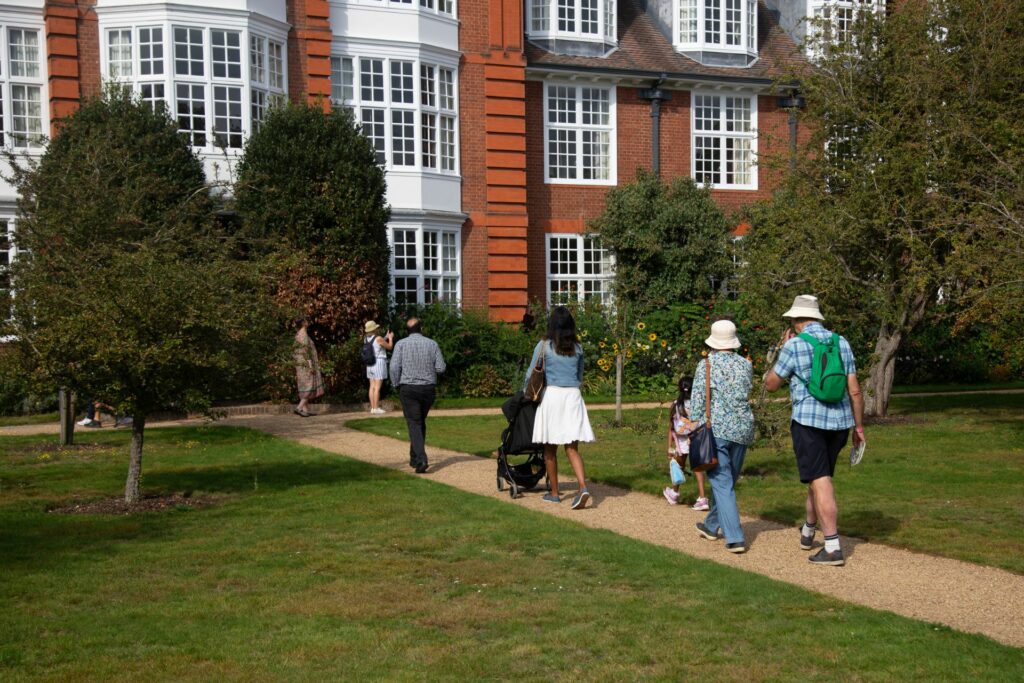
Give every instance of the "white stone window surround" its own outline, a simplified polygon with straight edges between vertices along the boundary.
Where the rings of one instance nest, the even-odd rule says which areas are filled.
[[[374,7],[395,11],[401,11],[419,13],[457,19],[457,0],[330,0],[332,5],[343,5],[347,4]]]
[[[390,46],[359,44],[335,40],[332,47],[332,86],[338,85],[334,78],[344,72],[339,70],[343,60],[352,60],[352,89],[332,87],[332,91],[344,93],[341,100],[332,97],[332,104],[351,107],[357,124],[363,125],[363,110],[383,110],[384,134],[383,152],[388,176],[417,175],[451,178],[460,176],[459,145],[460,135],[458,53],[412,45]],[[413,164],[396,165],[393,126],[393,112],[414,112]],[[380,60],[383,74],[383,100],[365,98],[361,81],[361,65],[363,60]],[[392,85],[392,63],[412,63],[412,102],[394,101]],[[431,115],[437,121],[435,144],[436,167],[432,168],[424,165],[424,124]],[[423,89],[422,67],[434,67],[433,105],[424,102],[424,96],[431,94]],[[454,144],[446,164],[442,151],[443,144],[442,132],[448,132]],[[452,77],[450,98],[446,96],[441,70],[449,71]],[[451,128],[442,128],[442,117]],[[428,152],[431,140],[426,136]]]
[[[673,25],[674,46],[677,51],[698,51],[743,54],[755,58],[758,53],[757,0],[674,0]]]
[[[599,43],[607,45],[617,45],[617,0],[525,0],[525,26],[529,39],[557,39]]]
[[[806,49],[809,56],[814,57],[820,52],[821,45],[815,45],[818,33],[822,28],[813,22],[827,21],[833,32],[832,42],[840,42],[845,39],[855,19],[856,13],[860,11],[873,11],[877,13],[885,13],[886,0],[807,0],[807,9],[806,13],[807,23],[806,32],[807,38]]]
[[[0,9],[0,113],[0,123],[2,127],[2,146],[20,153],[41,154],[50,131],[49,99],[45,27],[40,2],[40,10],[22,9],[12,6]],[[11,72],[11,30],[34,32],[37,37],[37,72],[23,72],[17,76]],[[18,99],[18,112],[14,106],[14,98]],[[28,111],[21,108],[28,105]]]
[[[616,106],[617,88],[614,83],[548,78],[543,81],[544,95],[544,180],[548,184],[612,186],[617,184],[617,111]],[[594,168],[585,162],[584,133],[607,132],[608,142],[607,178],[585,178],[584,168]],[[552,135],[576,133],[574,139],[575,149],[566,152],[575,156],[575,162],[569,167],[575,170],[575,177],[552,177],[552,143]],[[584,121],[584,90],[603,90],[608,92],[608,125],[603,125]],[[571,88],[575,104],[572,111],[575,119],[571,122],[551,122],[552,88]]]
[[[601,245],[599,235],[590,233],[546,233],[545,238],[545,259],[546,301],[551,304],[582,302],[595,299],[606,304],[613,300],[611,288],[615,275],[614,258],[608,250]]]
[[[429,220],[398,220],[390,222],[388,228],[388,240],[392,250],[391,265],[391,299],[399,306],[407,304],[423,305],[443,301],[458,306],[462,299],[461,225]]]
[[[131,75],[115,79],[130,84],[135,92],[152,92],[162,86],[165,103],[172,118],[178,120],[177,86],[202,86],[204,98],[205,143],[194,148],[206,157],[241,154],[240,147],[220,147],[214,129],[218,118],[229,118],[235,127],[240,113],[242,145],[254,129],[253,115],[254,90],[263,91],[262,100],[284,101],[287,91],[287,24],[264,16],[234,9],[219,9],[196,5],[192,7],[168,3],[155,3],[141,8],[128,5],[98,6],[101,73],[106,80],[111,78],[111,54],[110,35],[112,31],[131,30]],[[202,33],[202,75],[177,75],[175,65],[175,32],[176,28],[200,29]],[[271,87],[267,54],[264,60],[264,82],[254,82],[250,51],[251,38],[261,36],[265,44],[276,43],[280,45],[283,59],[281,87]],[[214,76],[213,31],[227,31],[239,34],[240,66],[239,78],[227,73],[223,76]],[[151,60],[148,74],[141,74],[140,30],[160,28],[163,57],[162,74],[154,74]],[[238,143],[238,135],[229,135],[223,142]],[[225,109],[229,99],[234,106]],[[224,96],[215,102],[218,93]],[[150,44],[154,40],[150,32]]]
[[[697,89],[690,92],[691,162],[691,176],[696,182],[707,185],[714,189],[743,190],[758,190],[758,96],[756,92],[721,89]],[[719,176],[718,182],[707,180],[707,166],[699,173],[701,162],[708,163],[708,158],[698,159],[698,138],[710,138],[718,141],[717,172]],[[749,155],[747,161],[748,182],[728,182],[727,176],[736,172],[736,164],[743,161],[737,158],[729,159],[731,147],[734,155],[738,145]],[[717,98],[717,116],[704,116],[700,110],[701,98]],[[727,106],[730,100],[745,99],[749,105],[745,108],[750,117],[748,121],[745,116],[735,114],[740,109]],[[706,122],[713,119],[717,120],[717,129]],[[734,163],[730,171],[729,161]],[[699,124],[698,118],[704,119]]]

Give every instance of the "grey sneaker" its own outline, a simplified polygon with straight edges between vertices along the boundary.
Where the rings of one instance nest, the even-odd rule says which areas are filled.
[[[834,566],[842,566],[845,564],[842,549],[829,553],[823,547],[819,552],[809,557],[809,561],[814,564]]]
[[[586,505],[591,496],[588,489],[584,488],[575,496],[572,502],[571,509],[583,509]]]
[[[807,551],[811,550],[812,548],[815,535],[813,531],[810,535],[804,535],[802,530],[804,528],[801,524],[800,547],[801,549]]]
[[[548,493],[541,498],[546,502],[553,503],[560,503],[561,500],[559,496]]]
[[[701,536],[707,540],[716,541],[722,538],[717,534],[719,533],[711,531],[703,522],[695,524],[696,528]]]
[[[743,542],[738,542],[734,543],[728,543],[725,547],[728,552],[739,554],[744,553],[748,550]]]

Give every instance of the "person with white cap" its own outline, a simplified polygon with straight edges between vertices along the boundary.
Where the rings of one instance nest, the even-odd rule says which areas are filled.
[[[851,346],[845,338],[826,329],[817,298],[810,295],[796,296],[791,308],[782,315],[792,323],[780,341],[781,349],[774,367],[764,376],[767,391],[776,391],[789,379],[795,377],[797,381],[790,381],[790,395],[792,406],[791,432],[796,460],[801,482],[808,485],[805,507],[806,517],[800,533],[800,549],[811,550],[818,524],[824,535],[825,545],[819,552],[809,557],[810,562],[822,565],[841,566],[845,563],[837,528],[838,509],[832,480],[838,455],[846,445],[851,427],[855,427],[853,438],[854,447],[865,442],[863,427],[863,399],[856,375],[856,366]],[[821,391],[812,386],[812,374],[821,375],[812,371],[816,354],[822,366],[828,348],[836,346],[845,374],[845,391],[839,386],[839,401],[824,400]]]
[[[369,384],[368,398],[369,398],[371,414],[382,414],[386,411],[379,406],[382,385],[388,376],[387,352],[393,349],[393,332],[389,330],[384,336],[380,335],[381,326],[371,319],[364,326],[364,345],[368,345],[372,351],[374,361],[373,365],[367,365],[366,374]]]
[[[741,554],[747,550],[736,501],[735,486],[740,475],[748,446],[754,441],[754,420],[749,398],[752,386],[752,366],[750,361],[734,352],[741,347],[734,323],[728,320],[720,320],[712,323],[711,334],[704,342],[710,349],[708,356],[699,362],[695,371],[691,397],[691,417],[701,423],[706,421],[708,363],[710,366],[710,393],[712,430],[717,448],[718,465],[706,472],[713,494],[710,509],[704,521],[696,525],[699,534],[709,540],[719,540],[719,529],[723,530],[727,551]]]

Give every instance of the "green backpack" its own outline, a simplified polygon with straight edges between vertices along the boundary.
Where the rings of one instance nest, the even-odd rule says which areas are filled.
[[[847,392],[847,376],[840,352],[839,334],[833,333],[828,342],[821,342],[806,332],[797,336],[809,343],[813,349],[813,360],[809,381],[801,378],[811,395],[819,401],[825,403],[837,403],[845,397]]]

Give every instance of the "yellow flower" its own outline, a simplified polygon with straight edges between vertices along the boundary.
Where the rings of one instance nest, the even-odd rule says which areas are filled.
[[[653,333],[648,334],[648,338],[650,341],[654,341],[658,338],[657,337],[656,333],[651,332]]]
[[[606,343],[604,341],[600,341],[599,343],[599,347],[601,348],[605,348],[606,347]]]
[[[663,339],[662,341],[661,339],[661,344],[662,348],[665,348],[667,345],[667,341]]]
[[[617,343],[615,344],[613,344],[612,348],[613,352],[618,352],[619,348]]]
[[[637,324],[637,329],[641,331],[645,330],[646,328],[646,324],[642,321]]]
[[[587,337],[587,330],[581,330],[580,335],[580,337],[584,338]]]
[[[631,351],[627,351],[626,353],[626,357],[628,358],[632,358],[633,356],[633,352]]]

